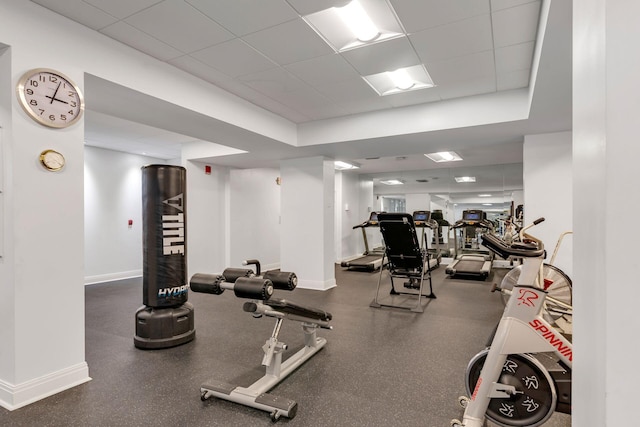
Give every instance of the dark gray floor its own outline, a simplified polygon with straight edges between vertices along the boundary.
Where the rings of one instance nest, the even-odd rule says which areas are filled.
[[[297,416],[291,420],[283,418],[277,424],[303,426],[408,426],[447,427],[451,419],[462,416],[456,397],[465,393],[463,374],[469,359],[482,349],[503,308],[500,297],[489,292],[491,282],[499,280],[500,272],[495,270],[486,282],[447,278],[442,266],[434,271],[434,289],[437,299],[429,301],[423,314],[394,310],[369,308],[379,274],[336,270],[337,287],[324,292],[297,289],[292,292],[276,291],[276,295],[298,303],[321,308],[333,314],[333,331],[320,330],[318,334],[327,338],[328,344],[321,351],[274,389],[273,394],[297,400],[299,407]],[[196,339],[182,346],[160,350],[139,350],[132,345],[135,331],[134,315],[142,300],[141,278],[86,287],[86,356],[92,381],[12,412],[0,408],[0,426],[267,426],[272,424],[267,413],[218,399],[200,400],[200,384],[211,378],[247,386],[263,374],[261,346],[270,335],[274,324],[270,318],[256,319],[241,310],[243,302],[228,291],[220,296],[190,293],[189,300],[195,307]],[[303,345],[300,323],[286,321],[279,339],[289,345],[285,358]],[[546,427],[570,427],[570,416],[555,413]]]

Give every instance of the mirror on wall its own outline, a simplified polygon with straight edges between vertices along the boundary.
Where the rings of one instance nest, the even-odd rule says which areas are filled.
[[[517,206],[523,203],[523,163],[510,163],[510,164],[417,170],[398,173],[389,172],[372,175],[374,195],[379,204],[379,209],[391,212],[411,212],[418,210],[442,211],[443,218],[451,224],[462,218],[462,211],[472,209],[483,210],[496,227],[496,231],[500,233],[501,227]],[[445,244],[447,239],[448,231],[445,227]]]

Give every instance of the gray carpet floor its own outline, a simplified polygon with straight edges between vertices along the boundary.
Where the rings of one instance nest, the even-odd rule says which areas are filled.
[[[462,411],[457,402],[458,396],[465,394],[464,372],[470,358],[483,348],[503,309],[501,297],[489,291],[492,283],[499,280],[504,272],[495,269],[485,282],[448,278],[442,266],[432,272],[436,299],[425,301],[424,313],[370,308],[379,274],[336,269],[337,287],[323,292],[299,289],[292,292],[276,291],[276,296],[331,312],[333,330],[319,330],[318,334],[329,340],[322,350],[272,390],[272,394],[295,400],[298,404],[297,416],[292,419],[281,418],[278,424],[296,426],[408,426],[447,427],[451,419],[461,417]],[[135,313],[142,300],[142,280],[137,278],[86,287],[86,356],[92,381],[11,412],[0,408],[0,426],[272,426],[268,413],[218,399],[200,400],[200,385],[211,378],[246,386],[263,375],[261,347],[272,332],[274,321],[270,318],[257,319],[242,310],[243,301],[230,291],[218,296],[191,292],[188,299],[195,307],[196,339],[186,344],[162,350],[141,350],[134,347]],[[304,345],[300,323],[285,320],[279,338],[289,346],[284,359]],[[556,412],[545,427],[570,427],[572,417]]]

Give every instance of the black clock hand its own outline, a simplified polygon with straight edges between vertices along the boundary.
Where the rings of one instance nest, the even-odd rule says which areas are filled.
[[[65,101],[54,97],[51,97],[47,95],[44,97],[51,99],[51,105],[54,100],[60,102],[67,104],[69,103]]]
[[[60,81],[53,95],[53,97],[51,97],[50,105],[51,104],[52,104],[54,99],[55,99],[57,93],[61,84],[61,83]]]

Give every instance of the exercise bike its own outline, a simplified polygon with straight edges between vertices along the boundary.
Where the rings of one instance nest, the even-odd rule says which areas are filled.
[[[517,283],[513,288],[502,317],[494,334],[489,347],[472,358],[466,370],[466,384],[468,396],[459,397],[459,402],[465,410],[462,421],[455,419],[449,424],[453,427],[482,427],[487,419],[502,427],[536,427],[546,422],[555,411],[571,414],[571,392],[572,344],[544,318],[547,294],[540,276],[545,256],[544,245],[540,240],[526,233],[527,229],[542,222],[545,218],[540,218],[521,230],[522,241],[511,246],[493,234],[483,236],[483,245],[506,259],[510,257],[523,258],[522,270]],[[542,353],[554,354],[555,367],[549,368],[536,356]]]

